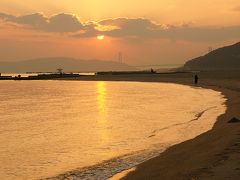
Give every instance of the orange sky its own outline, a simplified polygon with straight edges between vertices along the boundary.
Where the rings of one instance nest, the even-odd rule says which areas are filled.
[[[202,55],[207,52],[209,46],[216,48],[239,41],[240,35],[240,4],[239,0],[203,0],[199,1],[187,0],[144,0],[140,1],[130,0],[101,1],[97,0],[80,1],[74,0],[53,0],[49,1],[45,0],[40,1],[30,0],[18,1],[20,0],[1,0],[0,5],[0,61],[6,61],[21,60],[42,57],[52,57],[61,56],[88,59],[117,60],[119,51],[123,52],[123,58],[124,62],[135,65],[144,64],[161,64],[182,63],[196,56]],[[97,35],[105,35],[104,40],[98,40]]]

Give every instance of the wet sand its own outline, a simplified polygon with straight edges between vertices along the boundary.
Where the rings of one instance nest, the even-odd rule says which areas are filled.
[[[228,121],[234,117],[240,120],[240,72],[238,71],[231,72],[227,71],[217,72],[198,72],[199,80],[198,86],[211,89],[222,92],[222,93],[227,99],[226,105],[227,109],[226,113],[219,117],[212,130],[200,135],[195,138],[173,146],[169,148],[158,156],[138,165],[135,171],[131,172],[121,179],[128,180],[151,179],[174,180],[184,180],[215,179],[219,180],[226,179],[234,180],[240,179],[240,122],[234,123],[228,123]],[[171,74],[159,74],[131,75],[114,75],[90,76],[75,78],[71,78],[68,80],[107,81],[133,81],[156,82],[165,82],[176,83],[194,86],[193,81],[193,77],[195,73],[173,73]],[[182,95],[180,91],[178,95]]]

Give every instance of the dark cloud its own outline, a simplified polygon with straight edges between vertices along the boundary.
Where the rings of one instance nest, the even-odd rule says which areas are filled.
[[[79,21],[75,16],[67,14],[59,14],[48,18],[39,13],[23,16],[17,17],[1,13],[0,14],[0,19],[7,21],[14,22],[20,24],[26,25],[27,28],[32,28],[32,29],[50,32],[74,32],[75,34],[70,36],[77,38],[84,38],[95,37],[103,34],[112,37],[129,39],[130,38],[134,40],[155,39],[169,39],[172,41],[181,40],[195,42],[218,42],[230,39],[240,38],[240,26],[226,27],[221,28],[197,27],[192,27],[187,24],[180,26],[165,25],[157,24],[147,19],[141,18],[126,18],[106,19],[99,22],[84,24]],[[105,31],[101,30],[101,26],[104,27],[112,27],[110,28],[105,28]]]
[[[116,19],[110,19],[104,20],[99,22],[93,26],[89,27],[88,28],[85,32],[86,33],[82,33],[74,35],[74,37],[80,38],[87,37],[91,37],[102,34],[113,37],[130,37],[135,39],[138,38],[149,38],[153,35],[150,34],[155,30],[162,28],[160,25],[157,25],[151,22],[150,20],[146,19],[139,18],[135,19],[122,18],[118,18]],[[102,26],[107,26],[116,27],[116,28],[112,30],[106,31],[97,30],[96,28],[97,24],[104,25]]]
[[[99,22],[98,23],[102,25],[109,25],[116,26],[120,26],[128,21],[130,19],[124,18],[118,18],[116,19],[106,19]]]
[[[76,17],[68,14],[59,14],[55,16],[54,16],[49,19],[48,31],[59,32],[75,32],[84,29],[84,26],[80,23]]]
[[[118,26],[118,29],[112,30],[103,33],[109,36],[116,37],[134,37],[143,39],[156,38],[165,39],[169,39],[173,41],[180,40],[190,41],[207,42],[216,42],[234,38],[240,38],[240,26],[226,27],[221,28],[197,27],[194,28],[187,24],[183,24],[183,25],[178,27],[170,25],[160,25],[152,22],[152,21],[145,19],[125,19],[121,18],[119,19],[105,20],[98,23],[108,25],[113,25]]]
[[[202,42],[218,42],[223,41],[228,39],[239,38],[240,38],[240,26],[233,26],[233,27],[213,28],[207,28],[209,27],[202,28],[182,27],[169,28],[169,29],[163,31],[159,31],[155,34],[161,38],[165,38],[175,40],[195,41]]]
[[[110,25],[117,26],[118,28],[110,31],[102,32],[100,33],[113,37],[135,37],[135,39],[149,39],[154,38],[165,39],[169,39],[173,41],[173,42],[177,40],[182,40],[194,42],[218,42],[230,39],[236,38],[240,38],[240,26],[225,27],[221,28],[197,27],[192,27],[188,24],[184,24],[180,26],[166,25],[160,25],[153,22],[149,20],[140,18],[136,19],[118,18],[120,19],[111,19],[98,22],[103,25]]]
[[[79,38],[88,38],[95,37],[101,34],[101,31],[99,31],[95,29],[96,25],[94,24],[87,24],[89,25],[85,25],[84,30],[84,32],[73,35],[72,36],[72,37]]]
[[[115,37],[123,37],[127,36],[142,37],[147,37],[152,30],[158,28],[158,25],[153,24],[150,20],[146,19],[139,18],[135,19],[122,18],[118,18],[116,19],[109,19],[101,21],[96,24],[99,24],[105,26],[115,26],[116,28],[112,30],[108,31],[104,31],[98,30],[96,28],[97,25],[89,26],[86,31],[85,33],[81,33],[76,35],[73,36],[75,37],[79,37],[79,38],[95,36],[100,34],[104,34],[108,36]]]
[[[231,10],[235,11],[240,12],[240,6],[236,7]]]
[[[47,18],[45,18],[42,14],[36,13],[37,14],[33,14],[24,16],[15,17],[15,18],[11,20],[10,18],[9,21],[10,21],[17,22],[15,23],[27,25],[31,28],[36,29],[46,29],[48,25]]]
[[[134,36],[143,38],[150,37],[151,37],[151,32],[158,28],[158,25],[152,23],[150,20],[140,18],[138,19],[125,19],[125,22],[121,24],[120,29],[118,29],[107,32],[107,35],[114,36],[114,37],[129,36]]]
[[[27,25],[27,28],[31,28],[31,29],[44,31],[51,32],[76,32],[81,30],[85,28],[84,27],[78,20],[75,16],[67,14],[59,14],[55,16],[48,18],[39,13],[22,16],[17,17],[1,13],[0,14],[0,19],[2,19],[9,22],[12,22],[20,24]]]
[[[16,17],[14,16],[2,13],[0,13],[0,19],[2,19],[8,21],[15,21]]]

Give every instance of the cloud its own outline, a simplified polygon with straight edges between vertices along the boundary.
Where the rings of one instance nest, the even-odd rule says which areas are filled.
[[[13,19],[7,19],[10,21],[15,22],[19,24],[27,25],[31,28],[36,29],[43,29],[47,28],[48,23],[47,22],[47,18],[45,18],[42,14],[36,13],[37,14],[33,14],[24,16],[16,17]]]
[[[115,19],[109,19],[98,22],[84,33],[73,35],[73,37],[77,37],[79,38],[86,37],[90,37],[91,33],[94,36],[101,34],[102,34],[113,37],[122,37],[143,38],[150,38],[152,35],[153,31],[158,29],[162,29],[164,28],[160,25],[154,24],[154,23],[147,19],[139,18],[134,19],[122,18],[119,18]],[[103,31],[99,30],[96,27],[101,24],[103,30],[105,25],[106,29],[112,29]]]
[[[59,14],[55,16],[54,16],[49,19],[48,28],[49,31],[58,32],[75,32],[84,29],[84,27],[79,21],[76,17],[68,14]]]
[[[240,26],[225,27],[221,28],[199,27],[192,27],[188,24],[184,24],[180,26],[167,25],[163,24],[157,24],[147,19],[139,18],[135,19],[121,18],[115,19],[109,19],[98,22],[100,24],[106,26],[115,26],[118,28],[108,31],[95,31],[94,35],[99,34],[103,34],[112,37],[122,38],[141,39],[170,39],[171,41],[182,40],[194,42],[218,42],[234,38],[240,38]],[[84,34],[81,34],[81,36],[75,35],[75,37],[84,37]]]
[[[99,22],[98,23],[102,25],[107,25],[120,26],[128,21],[128,19],[126,18],[118,18],[114,19],[106,19]]]
[[[240,6],[238,6],[234,8],[231,10],[239,12],[240,10]]]
[[[43,31],[52,32],[76,32],[84,29],[84,27],[78,20],[75,16],[67,14],[59,14],[48,18],[43,15],[39,13],[22,16],[17,17],[10,15],[2,13],[0,13],[0,19],[3,19],[4,21],[17,23],[18,24],[26,25],[26,27],[31,29]]]
[[[0,13],[0,19],[2,19],[8,21],[13,21],[17,18],[14,16],[2,13]]]
[[[133,36],[141,38],[144,38],[151,37],[151,33],[155,30],[159,28],[160,28],[160,26],[153,23],[150,20],[146,19],[139,18],[137,19],[117,19],[110,24],[107,25],[117,25],[117,23],[119,23],[119,28],[108,32],[106,34],[110,36],[116,37],[129,36]],[[120,24],[119,21],[121,22]]]
[[[216,28],[200,27],[202,28],[196,27],[195,28],[189,27],[179,27],[167,29],[166,31],[158,32],[159,37],[163,37],[174,40],[182,40],[194,42],[218,42],[230,39],[236,38],[240,38],[240,26],[233,26],[231,27]]]
[[[72,37],[79,38],[88,38],[95,37],[101,34],[101,31],[98,31],[96,28],[97,25],[93,23],[92,23],[85,25],[84,30],[83,32],[76,34],[72,35]]]
[[[0,13],[0,19],[8,22],[12,22],[26,26],[24,27],[40,31],[51,32],[61,32],[70,33],[69,36],[76,38],[88,38],[95,37],[98,35],[104,35],[116,38],[129,39],[138,41],[148,39],[168,39],[174,42],[174,41],[181,40],[193,42],[220,42],[225,40],[232,39],[240,38],[240,26],[232,26],[219,28],[201,27],[193,27],[189,24],[185,24],[180,26],[176,26],[163,24],[158,24],[148,19],[140,18],[125,18],[107,19],[97,22],[87,22],[89,23],[80,22],[78,18],[72,15],[68,14],[60,14],[50,17],[46,17],[42,14],[38,13],[24,16],[18,16],[18,17],[2,13]]]

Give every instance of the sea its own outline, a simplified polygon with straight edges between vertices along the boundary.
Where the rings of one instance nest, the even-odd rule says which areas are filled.
[[[32,179],[60,179],[64,177],[71,179],[107,179],[118,173],[131,168],[148,159],[158,155],[170,146],[193,138],[211,129],[219,116],[226,112],[225,99],[221,93],[210,89],[205,89],[195,86],[189,86],[167,83],[139,82],[81,81],[38,80],[34,81],[7,81],[0,81],[0,177],[5,180]]]

